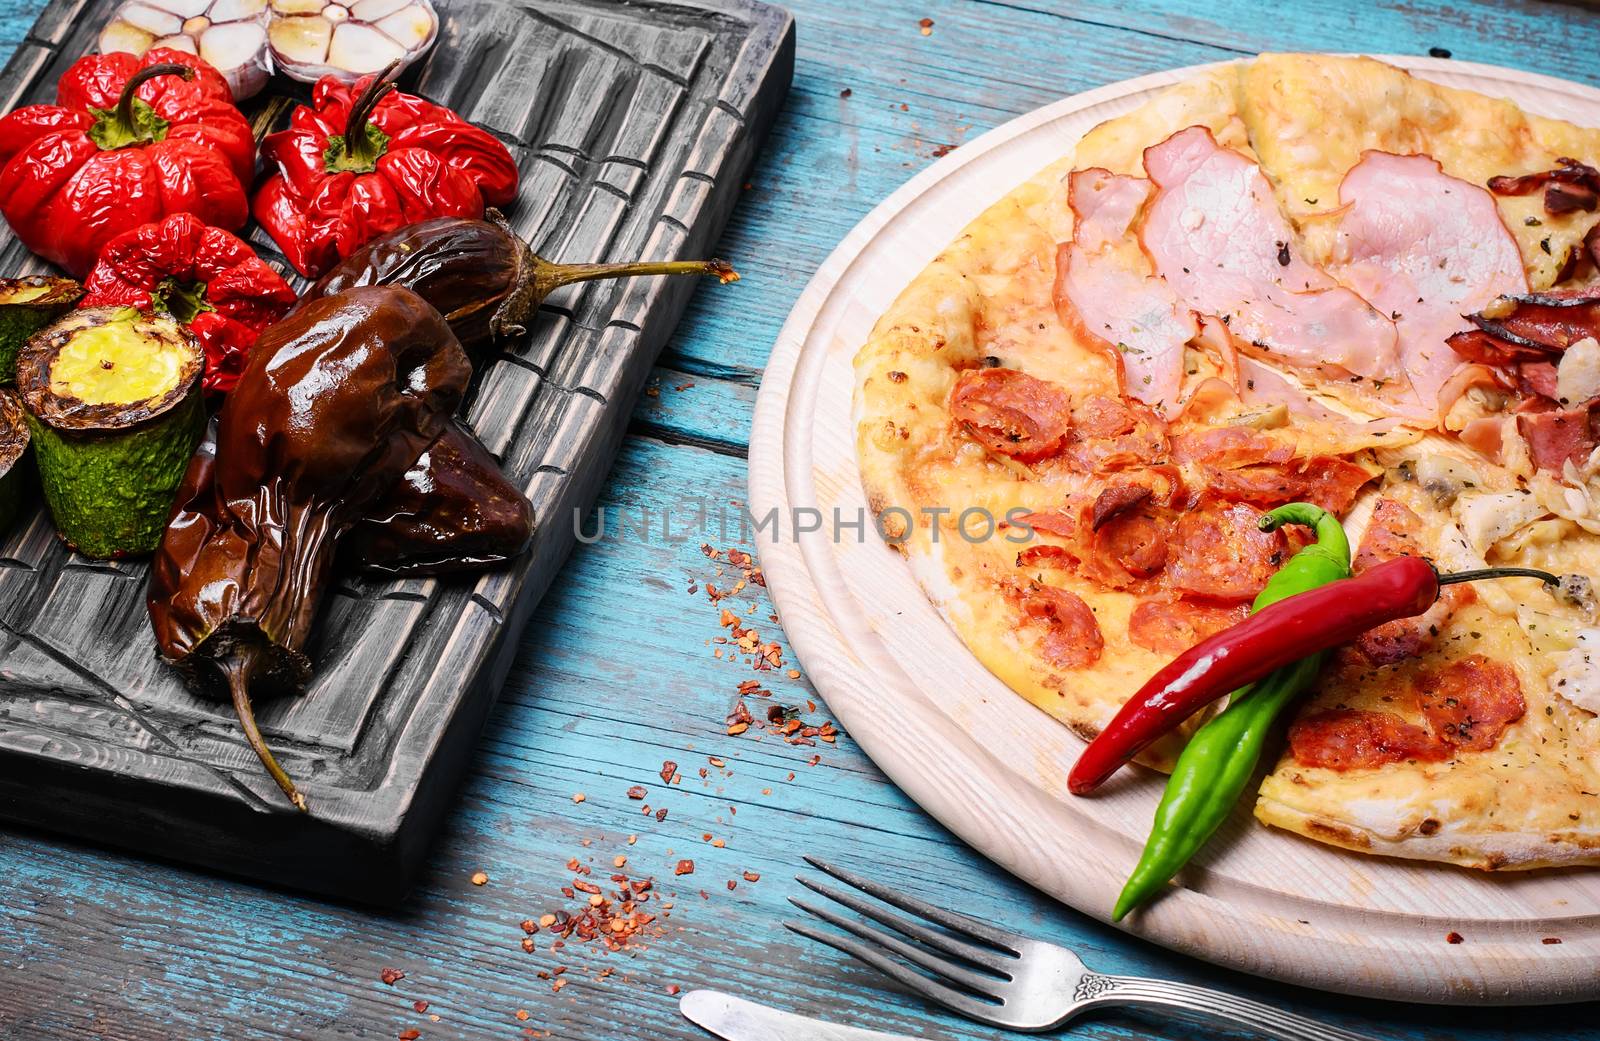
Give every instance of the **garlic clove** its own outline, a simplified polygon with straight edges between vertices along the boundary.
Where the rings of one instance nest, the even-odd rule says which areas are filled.
[[[211,0],[143,0],[147,5],[173,14],[184,20],[206,13],[208,8],[211,4]],[[214,16],[213,20],[231,20]]]
[[[272,0],[271,7],[274,14],[286,16],[320,14],[327,5],[327,0]]]
[[[379,72],[392,62],[405,56],[406,49],[379,29],[362,23],[348,22],[335,27],[328,55],[330,65],[361,75]]]
[[[180,33],[182,29],[183,19],[171,13],[163,11],[138,3],[125,4],[120,13],[120,19],[157,37]]]
[[[152,45],[156,39],[154,35],[120,19],[114,19],[103,28],[98,42],[99,50],[104,53],[124,52],[142,56]]]
[[[309,83],[330,74],[349,84],[361,76],[377,72],[396,59],[407,65],[422,56],[438,34],[438,17],[429,0],[271,0],[272,20],[269,36],[277,68],[292,77]]]
[[[410,6],[411,0],[358,0],[350,9],[352,16],[358,20],[371,23],[376,22],[406,7]]]
[[[376,28],[395,41],[405,51],[415,50],[424,46],[435,30],[435,23],[431,14],[417,5],[412,4],[375,22]]]
[[[198,38],[200,57],[222,72],[236,98],[252,96],[264,88],[271,75],[266,28],[260,21],[237,21],[211,25]]]
[[[273,56],[286,72],[293,75],[290,69],[296,65],[321,65],[326,58],[333,25],[319,15],[303,15],[294,17],[273,17],[269,32],[269,42]]]
[[[186,35],[180,34],[157,40],[152,46],[172,49],[185,52],[197,56],[199,52],[193,38]]]
[[[267,0],[129,0],[119,7],[111,20],[100,32],[99,47],[102,52],[126,52],[141,56],[153,46],[167,47],[203,57],[224,76],[236,100],[243,100],[262,90],[270,77],[271,67],[267,36],[268,15]]]
[[[260,18],[267,10],[267,0],[216,0],[206,13],[213,23],[223,23]]]

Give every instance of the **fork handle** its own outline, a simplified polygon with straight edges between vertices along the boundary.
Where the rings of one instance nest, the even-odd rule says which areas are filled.
[[[1127,1006],[1160,1009],[1173,1014],[1227,1024],[1280,1041],[1371,1041],[1375,1039],[1224,992],[1183,983],[1133,977],[1090,975],[1079,984],[1078,995],[1085,1005],[1104,1006]]]

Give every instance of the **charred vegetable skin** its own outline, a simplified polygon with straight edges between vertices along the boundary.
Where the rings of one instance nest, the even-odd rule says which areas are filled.
[[[29,434],[21,404],[14,392],[8,389],[0,389],[0,536],[6,532],[20,513],[26,489],[24,459],[29,443]]]
[[[521,491],[504,477],[495,458],[463,424],[455,421],[422,455],[400,481],[371,506],[346,539],[346,556],[367,570],[393,576],[449,573],[502,563],[523,553],[532,537],[533,508]]]
[[[396,284],[410,287],[444,314],[464,347],[473,352],[502,337],[520,334],[526,322],[548,295],[563,286],[581,281],[637,276],[695,274],[716,276],[725,283],[739,279],[730,265],[723,261],[651,262],[609,264],[556,264],[538,256],[511,230],[498,212],[491,209],[485,219],[442,217],[413,224],[372,240],[327,271],[302,297],[302,308],[309,302],[357,286]]]
[[[1114,907],[1113,920],[1120,921],[1127,913],[1152,897],[1193,857],[1227,817],[1250,782],[1275,722],[1289,704],[1315,682],[1327,657],[1323,651],[1282,668],[1252,686],[1233,692],[1228,706],[1196,732],[1184,748],[1168,780],[1143,853]],[[1336,516],[1308,503],[1292,503],[1269,512],[1260,522],[1262,530],[1275,530],[1287,522],[1312,527],[1318,540],[1295,555],[1268,582],[1254,603],[1255,611],[1300,592],[1343,579],[1350,573],[1350,546]]]
[[[200,385],[204,353],[191,335],[172,318],[127,307],[101,307],[76,310],[37,333],[19,354],[17,365],[18,392],[25,408],[44,493],[60,538],[71,548],[87,556],[104,559],[151,553],[158,544],[180,479],[202,433],[204,416]]]
[[[71,279],[46,276],[31,276],[11,279],[0,279],[0,385],[14,382],[16,356],[24,344],[34,333],[77,303],[82,295],[82,287]]]
[[[463,423],[455,419],[394,486],[368,508],[367,513],[340,542],[340,560],[370,572],[393,577],[451,573],[502,563],[523,553],[532,537],[533,515],[531,504],[501,473],[494,458]],[[214,422],[190,465],[177,498],[187,502],[214,478],[216,433]]]
[[[307,803],[269,752],[254,722],[251,697],[299,693],[310,676],[310,663],[303,651],[328,582],[338,541],[409,470],[423,451],[445,431],[470,379],[470,363],[441,315],[413,292],[399,287],[363,287],[316,301],[269,329],[259,342],[241,379],[218,415],[216,462],[196,456],[152,568],[147,605],[160,651],[201,694],[231,700],[250,744],[286,795],[303,811]]]

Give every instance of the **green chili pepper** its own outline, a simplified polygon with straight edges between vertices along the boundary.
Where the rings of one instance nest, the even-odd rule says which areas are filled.
[[[1178,759],[1157,810],[1145,850],[1114,907],[1113,920],[1118,920],[1157,893],[1193,856],[1224,821],[1253,776],[1272,726],[1285,707],[1316,680],[1326,657],[1325,651],[1283,668],[1252,685],[1234,692],[1227,707],[1195,733]],[[1318,541],[1297,553],[1270,579],[1253,604],[1253,612],[1298,593],[1347,577],[1351,568],[1349,542],[1336,516],[1308,503],[1290,503],[1264,515],[1259,526],[1270,532],[1289,522],[1313,528]]]

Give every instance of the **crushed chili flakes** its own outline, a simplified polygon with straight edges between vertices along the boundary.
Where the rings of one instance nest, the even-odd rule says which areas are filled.
[[[933,25],[935,24],[933,19],[924,16],[918,23],[921,35],[927,36],[931,34]]]
[[[760,874],[754,871],[747,870],[742,873],[743,879],[747,882],[754,883],[760,880]]]
[[[691,874],[695,871],[694,861],[690,859],[682,859],[677,862],[674,871],[675,875],[680,876]]]
[[[518,1009],[515,1013],[515,1018],[519,1021],[527,1021],[530,1017],[530,1013],[525,1009]]]
[[[400,980],[406,978],[406,974],[402,970],[392,967],[384,967],[380,973],[380,979],[382,983],[391,986]]]
[[[663,763],[659,773],[664,783],[670,784],[676,776],[678,768],[677,764],[671,760],[663,761]]]
[[[420,999],[413,1002],[413,1009],[420,1014],[422,1013],[426,1013],[431,1004],[425,1000],[420,1000]]]
[[[644,786],[640,785],[636,785],[629,788],[626,793],[627,797],[632,800],[642,800],[647,796],[648,792]]]
[[[399,1041],[416,1041],[421,1035],[419,1030],[415,1028],[407,1028],[398,1034]]]
[[[1464,943],[1464,938],[1460,933],[1452,931],[1445,938],[1447,943],[1454,945]]]
[[[665,989],[670,996],[675,996],[679,994],[681,989],[677,984],[669,984]]]
[[[474,873],[470,878],[470,882],[476,886],[482,886],[488,884],[489,878],[486,872],[479,870]]]

